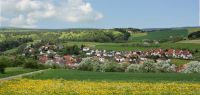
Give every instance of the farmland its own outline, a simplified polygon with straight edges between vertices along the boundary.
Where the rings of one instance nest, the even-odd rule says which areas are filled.
[[[144,39],[158,40],[165,39],[169,39],[175,37],[187,37],[188,33],[189,32],[185,29],[165,29],[161,30],[158,30],[147,32],[147,34],[143,34],[145,33],[141,34],[141,33],[137,34],[133,35],[135,34],[132,34],[132,40],[135,41],[133,40],[138,41],[140,41]]]
[[[189,95],[189,94],[193,95],[197,95],[199,92],[200,86],[199,84],[191,83],[178,83],[174,82],[168,83],[169,82],[161,83],[157,83],[137,82],[130,82],[132,83],[126,82],[104,82],[106,81],[101,82],[81,81],[76,81],[56,80],[32,80],[22,79],[24,80],[6,81],[2,81],[0,84],[0,92],[2,95],[11,94],[31,94],[36,95],[34,94],[45,95],[50,95],[48,94],[55,95],[61,95],[65,94],[76,95],[104,95],[128,95],[137,94],[142,95],[146,94],[151,95],[159,94],[157,95],[163,94],[167,94],[171,95],[180,94]]]
[[[168,73],[132,73],[114,72],[95,72],[83,71],[69,70],[62,69],[58,70],[49,70],[44,72],[40,74],[37,74],[32,76],[24,77],[27,78],[37,80],[55,79],[73,80],[83,81],[81,80],[88,81],[114,81],[131,82],[161,82],[165,81],[176,82],[195,82],[199,83],[200,81],[200,75],[198,74],[186,74]]]

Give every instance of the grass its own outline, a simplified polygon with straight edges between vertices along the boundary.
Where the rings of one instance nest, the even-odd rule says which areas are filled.
[[[200,31],[200,28],[188,28],[188,32],[190,33],[198,31]]]
[[[142,41],[144,39],[158,40],[165,39],[169,39],[171,37],[178,37],[176,36],[181,37],[187,37],[188,33],[188,30],[186,29],[165,29],[161,30],[156,30],[152,32],[147,32],[147,33],[146,37],[145,35],[136,37],[133,39],[131,40],[136,41]]]
[[[136,38],[140,37],[147,36],[147,33],[132,33],[130,38],[128,39],[130,40],[134,40]]]
[[[135,46],[128,43],[124,44],[117,43],[119,44],[115,44],[109,45],[111,44],[106,44],[96,45],[95,49],[96,48],[98,49],[113,50],[120,50],[124,51],[129,50],[147,50],[155,48],[160,48],[167,49],[171,48],[178,49],[182,49],[197,50],[195,49],[200,50],[200,46],[199,44],[189,43],[163,43],[157,46],[151,46],[147,47],[143,46]]]
[[[97,72],[81,71],[73,70],[57,69],[54,69],[43,72],[44,73],[33,75],[25,78],[36,79],[40,79],[44,80],[49,79],[59,79],[72,80],[76,80],[83,81],[81,80],[90,81],[118,81],[135,82],[141,81],[146,82],[161,82],[165,81],[174,82],[200,82],[200,74],[191,74],[173,73],[133,73],[115,72]]]
[[[177,66],[181,66],[181,65],[189,63],[191,60],[187,60],[179,59],[171,59],[171,63],[175,64]]]
[[[27,69],[20,67],[10,67],[5,69],[5,74],[1,74],[0,72],[0,78],[3,78],[16,75],[30,72],[35,71],[37,70],[35,69]]]
[[[156,47],[143,47],[128,45],[129,44],[126,45],[118,44],[116,45],[96,45],[96,47],[94,48],[98,49],[109,50],[113,50],[126,51],[139,50],[146,50],[151,49]]]
[[[191,43],[200,44],[200,39],[198,40],[186,40],[178,42],[179,43]]]
[[[72,41],[65,43],[62,44],[66,46],[76,45],[81,46],[82,44],[96,49],[107,50],[118,50],[123,51],[138,50],[147,50],[155,48],[161,48],[166,49],[170,48],[181,49],[198,50],[200,50],[200,45],[195,43],[162,43],[157,46],[148,46],[150,47],[141,46],[133,45],[138,43],[137,42],[133,42],[119,43],[106,43],[90,42],[70,42]]]

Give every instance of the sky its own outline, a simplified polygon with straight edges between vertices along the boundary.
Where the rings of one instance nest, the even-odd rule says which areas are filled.
[[[117,28],[115,27],[122,28],[132,27],[135,28],[161,28],[176,27],[195,26],[199,26],[200,22],[199,17],[199,0],[0,0],[0,27],[10,27],[33,28],[51,28],[55,29],[62,28]]]

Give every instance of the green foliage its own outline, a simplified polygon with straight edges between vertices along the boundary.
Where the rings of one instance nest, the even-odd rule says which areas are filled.
[[[90,71],[95,71],[100,72],[98,71],[103,72],[122,72],[126,70],[124,69],[128,66],[120,64],[114,62],[110,62],[106,61],[107,62],[102,63],[97,60],[91,59],[92,58],[88,58],[84,59],[79,65],[78,68],[79,70]]]
[[[191,33],[188,35],[188,37],[190,40],[196,39],[200,39],[200,31],[195,32]]]
[[[132,64],[128,66],[126,70],[126,72],[134,72],[135,73],[142,72],[142,65],[140,64]]]
[[[103,64],[101,68],[102,70],[102,72],[123,72],[124,71],[120,64],[119,64],[115,62],[107,62]]]
[[[27,59],[26,59],[23,66],[25,68],[38,69],[39,67],[38,62],[35,60],[31,58]]]
[[[13,65],[14,67],[21,66],[23,65],[25,61],[25,57],[21,56],[16,56],[16,58],[14,60]]]
[[[72,45],[74,46],[68,46],[64,47],[61,51],[60,49],[59,52],[61,55],[69,55],[67,54],[72,55],[79,55],[80,53],[80,48],[76,45]]]
[[[179,67],[180,66],[186,64],[190,62],[190,60],[178,59],[171,59],[171,64],[174,64]]]
[[[11,63],[10,59],[4,56],[0,56],[0,73],[5,73],[5,68],[11,65]]]
[[[143,72],[156,72],[157,71],[156,68],[156,64],[152,61],[146,61],[145,63],[144,61],[142,68]]]
[[[156,63],[156,68],[158,72],[175,72],[176,71],[175,67],[177,67],[173,64],[172,66],[170,63],[164,62],[160,62]]]
[[[176,71],[175,67],[176,67],[174,64],[172,65],[166,62],[161,62],[155,63],[151,61],[146,61],[148,62],[144,62],[143,64],[132,64],[127,67],[126,72],[132,72],[136,73],[141,72],[145,73],[154,72],[175,72]]]
[[[90,71],[100,71],[100,65],[101,63],[99,61],[91,59],[92,58],[87,58],[82,61],[81,62],[78,67],[79,70]]]
[[[34,41],[30,38],[18,38],[20,39],[12,40],[14,39],[7,40],[0,42],[0,51],[6,51],[6,50],[14,48],[19,46],[24,43],[30,42]]]

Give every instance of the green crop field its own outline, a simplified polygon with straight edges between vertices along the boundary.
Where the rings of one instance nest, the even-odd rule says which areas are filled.
[[[142,41],[144,39],[158,40],[163,39],[168,39],[172,37],[187,37],[188,33],[189,32],[185,29],[165,29],[161,30],[158,30],[150,32],[146,32],[148,33],[145,35],[143,35],[139,34],[141,35],[137,37],[136,35],[135,38],[133,33],[131,40],[132,39],[134,41]]]
[[[171,48],[178,49],[182,49],[197,50],[195,49],[200,50],[200,46],[199,44],[187,43],[163,43],[157,46],[140,46],[134,45],[127,43],[122,43],[124,44],[117,43],[119,44],[115,43],[117,44],[111,44],[113,45],[107,44],[96,45],[95,49],[96,48],[98,49],[113,50],[124,50],[122,51],[129,50],[146,50],[156,48],[161,48],[166,49]]]
[[[132,73],[114,72],[98,72],[80,71],[73,70],[57,69],[54,69],[43,72],[43,73],[30,76],[26,77],[26,78],[35,79],[40,79],[44,80],[49,79],[57,79],[74,80],[84,80],[89,81],[87,80],[94,81],[128,81],[132,82],[135,81],[152,82],[172,81],[181,82],[200,82],[200,75],[198,74],[191,74],[173,73]]]

